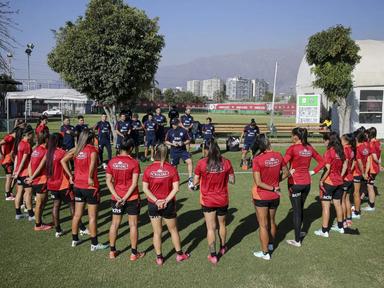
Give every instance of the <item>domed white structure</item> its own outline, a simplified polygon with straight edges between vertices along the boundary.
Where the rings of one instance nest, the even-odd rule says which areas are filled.
[[[360,48],[359,55],[362,57],[360,62],[353,71],[353,75],[354,87],[348,99],[348,103],[352,106],[352,111],[350,119],[350,125],[352,131],[361,126],[370,127],[376,127],[378,133],[378,137],[384,138],[384,128],[383,117],[384,109],[383,105],[384,89],[384,41],[370,40],[357,40],[356,42]],[[317,94],[322,96],[322,102],[326,110],[333,105],[328,102],[321,89],[317,89],[312,86],[315,76],[311,73],[311,69],[304,56],[299,68],[296,85],[296,89],[297,95],[304,95]],[[338,130],[338,115],[336,109],[333,109],[332,117],[335,125],[331,128]]]

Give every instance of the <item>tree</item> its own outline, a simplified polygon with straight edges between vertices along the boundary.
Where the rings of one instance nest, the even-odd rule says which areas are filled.
[[[6,106],[5,99],[7,92],[12,92],[17,91],[17,87],[16,84],[20,84],[21,83],[17,82],[14,80],[9,76],[5,74],[1,74],[0,77],[0,115],[3,116],[6,112]]]
[[[267,91],[263,97],[262,100],[264,102],[272,102],[273,98],[273,93],[268,91]]]
[[[224,101],[227,100],[228,97],[227,96],[225,92],[226,91],[222,91],[216,90],[214,93],[213,98],[215,102],[220,103],[226,102]]]
[[[10,7],[9,1],[0,1],[0,66],[0,70],[5,71],[9,74],[11,74],[10,67],[9,68],[6,59],[2,56],[5,55],[11,54],[12,51],[16,42],[10,33],[10,28],[16,28],[17,24],[12,20],[11,15],[18,13],[18,11],[13,11]],[[1,52],[6,52],[2,54]]]
[[[314,86],[322,89],[328,100],[337,105],[338,113],[340,118],[339,125],[339,133],[342,134],[349,132],[350,128],[350,120],[351,107],[347,105],[347,98],[353,87],[352,73],[355,67],[360,61],[361,57],[358,54],[360,48],[351,37],[351,28],[346,28],[341,25],[337,25],[326,30],[315,34],[310,37],[306,49],[306,58],[309,65],[313,65],[311,70],[317,78],[313,83]]]
[[[177,99],[176,99],[174,91],[171,89],[166,89],[164,92],[164,99],[167,104],[171,106],[178,104]]]
[[[103,105],[105,111],[112,121],[116,122],[116,106],[131,105],[137,100],[139,93],[151,89],[161,56],[161,51],[164,46],[164,37],[159,34],[158,18],[150,19],[143,11],[124,4],[122,0],[90,0],[84,17],[79,17],[74,23],[68,22],[55,33],[56,45],[48,56],[48,65],[64,79],[73,88],[85,94],[92,99]]]

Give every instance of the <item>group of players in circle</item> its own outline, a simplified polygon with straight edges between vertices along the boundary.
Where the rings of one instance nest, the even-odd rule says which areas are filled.
[[[72,217],[72,247],[76,247],[81,241],[79,236],[90,235],[92,251],[110,248],[109,257],[114,260],[119,254],[115,244],[123,215],[128,214],[131,248],[130,260],[134,261],[144,257],[145,253],[138,250],[138,217],[140,213],[140,196],[138,184],[141,171],[139,162],[133,155],[138,156],[138,130],[145,130],[145,161],[150,150],[152,163],[144,169],[142,180],[142,188],[148,203],[148,212],[153,230],[153,244],[156,255],[155,261],[159,266],[165,262],[162,253],[162,235],[163,219],[168,229],[176,254],[176,262],[187,260],[191,256],[182,250],[177,224],[176,197],[180,184],[180,178],[177,169],[180,159],[184,160],[188,169],[188,188],[192,191],[200,191],[200,202],[207,229],[208,261],[215,265],[228,250],[226,243],[227,234],[226,219],[229,204],[228,183],[235,184],[235,174],[231,161],[222,156],[219,146],[214,138],[214,128],[209,117],[203,128],[203,157],[197,163],[193,172],[192,161],[187,147],[190,143],[193,119],[188,108],[180,120],[176,110],[170,112],[170,129],[165,133],[166,119],[158,108],[155,115],[147,113],[142,126],[137,114],[130,115],[120,114],[120,119],[116,126],[117,142],[117,156],[111,157],[112,128],[105,115],[92,129],[84,123],[84,118],[79,115],[79,124],[75,127],[70,125],[69,118],[65,118],[59,133],[49,133],[46,117],[42,116],[35,130],[23,121],[17,121],[14,130],[0,141],[3,166],[6,174],[5,188],[6,200],[14,200],[17,221],[24,218],[35,222],[34,231],[45,231],[54,228],[56,237],[60,238],[64,234],[60,224],[60,208],[63,202],[68,204]],[[335,132],[324,133],[325,155],[321,156],[307,140],[307,129],[298,127],[292,130],[292,144],[283,155],[273,150],[267,135],[258,133],[256,124],[253,120],[244,130],[243,161],[247,151],[251,150],[253,177],[252,200],[259,225],[260,249],[252,254],[259,258],[270,261],[277,229],[275,218],[281,195],[280,182],[288,178],[289,197],[293,208],[294,239],[286,241],[291,245],[299,248],[306,233],[302,230],[304,205],[311,188],[311,176],[322,171],[319,188],[322,207],[322,227],[314,234],[328,238],[330,230],[343,234],[345,229],[352,226],[352,219],[360,219],[362,210],[375,211],[375,178],[381,169],[381,144],[376,138],[376,128],[360,129],[353,133],[340,136]],[[112,221],[109,232],[109,245],[99,244],[97,234],[97,214],[100,198],[98,164],[103,164],[106,175],[106,183],[111,195]],[[49,192],[53,201],[52,224],[42,224],[42,212],[47,201]],[[367,184],[368,206],[361,210],[362,184]],[[338,222],[330,227],[330,215],[331,201],[335,208]],[[89,231],[81,221],[86,203],[89,217]],[[104,146],[108,152],[108,161],[104,163],[102,156]],[[312,157],[318,165],[310,171]],[[11,193],[16,182],[16,196]],[[218,235],[219,249],[215,248]],[[28,214],[22,213],[24,205]],[[36,202],[33,210],[33,194]]]

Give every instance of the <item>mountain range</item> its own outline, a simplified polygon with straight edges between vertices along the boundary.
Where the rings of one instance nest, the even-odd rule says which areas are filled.
[[[277,93],[289,93],[294,92],[296,84],[296,79],[299,66],[304,53],[304,47],[295,49],[291,48],[283,49],[263,49],[251,50],[236,54],[222,55],[200,58],[187,63],[178,65],[160,66],[156,78],[161,88],[167,88],[180,86],[185,88],[188,80],[200,80],[218,77],[224,80],[228,78],[239,76],[249,79],[263,79],[269,82],[269,90],[273,90],[273,83],[275,63],[278,60]]]

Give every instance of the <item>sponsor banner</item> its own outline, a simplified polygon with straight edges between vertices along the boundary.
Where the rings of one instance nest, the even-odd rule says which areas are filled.
[[[321,100],[320,95],[298,95],[297,98],[296,121],[296,123],[320,123],[320,107],[321,109],[320,100]]]
[[[267,112],[272,110],[272,103],[258,103],[254,104],[234,103],[225,103],[221,104],[209,104],[209,110],[233,110],[254,111],[263,111]],[[295,115],[296,109],[296,104],[282,103],[275,103],[274,108],[275,111],[287,112],[287,114],[294,115]]]

